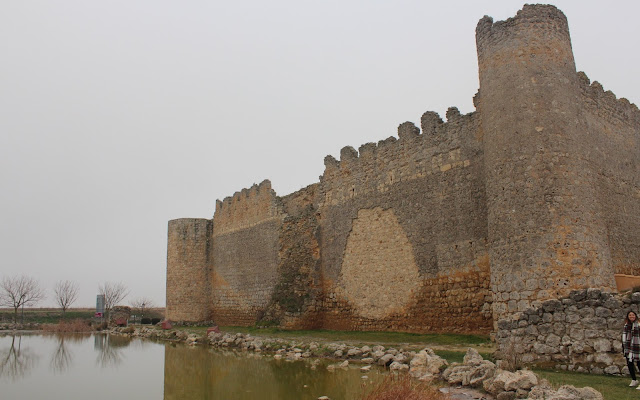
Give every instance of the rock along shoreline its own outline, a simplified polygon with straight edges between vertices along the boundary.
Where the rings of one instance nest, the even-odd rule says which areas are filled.
[[[418,351],[375,345],[354,346],[343,343],[328,343],[267,337],[241,333],[210,332],[209,334],[198,334],[180,330],[161,330],[149,327],[129,327],[111,328],[108,333],[126,336],[186,343],[191,346],[206,345],[216,348],[255,352],[270,356],[277,360],[296,361],[311,359],[311,368],[315,369],[322,359],[336,360],[336,363],[328,365],[327,369],[331,371],[342,368],[348,368],[350,364],[359,364],[362,372],[368,372],[372,365],[388,368],[391,372],[406,373],[418,380],[465,388],[476,391],[474,395],[466,398],[505,400],[519,399],[542,400],[604,400],[602,394],[591,387],[578,388],[568,385],[555,389],[545,380],[539,378],[534,372],[527,370],[509,371],[498,368],[493,362],[486,360],[473,348],[468,349],[462,363],[449,363],[428,347]],[[443,391],[453,393],[447,387]]]

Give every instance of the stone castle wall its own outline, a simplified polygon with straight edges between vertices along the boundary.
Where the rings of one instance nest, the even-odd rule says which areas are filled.
[[[409,121],[400,125],[396,137],[341,150],[339,160],[327,155],[321,181],[282,198],[275,195],[268,180],[218,202],[213,220],[179,220],[170,222],[167,279],[167,317],[175,320],[210,317],[223,326],[274,323],[290,328],[369,330],[487,332],[498,328],[497,320],[511,320],[551,299],[564,298],[575,289],[598,288],[615,292],[614,272],[640,276],[640,163],[640,119],[637,107],[615,96],[576,71],[566,17],[553,6],[526,5],[515,17],[495,23],[488,16],[479,21],[476,31],[481,88],[474,99],[477,111],[464,115],[450,107],[444,123],[436,113],[426,112],[421,119],[421,130]]]
[[[215,223],[213,231],[211,291],[212,316],[217,323],[223,325],[250,325],[254,323],[262,310],[266,308],[277,280],[277,273],[280,230],[283,216],[276,196],[269,181],[264,181],[259,185],[255,185],[217,203],[214,218]]]
[[[204,219],[178,219],[169,222],[168,235],[166,305],[166,312],[173,320],[182,321],[206,321],[211,320],[211,270],[213,221]]]
[[[617,294],[597,289],[583,289],[570,292],[568,296],[558,299],[547,300],[539,305],[526,310],[515,320],[499,320],[496,339],[502,352],[501,357],[512,363],[537,364],[544,366],[554,365],[565,370],[598,374],[629,374],[622,352],[621,336],[626,314],[631,309],[637,313],[640,302],[640,293]]]
[[[447,113],[447,122],[443,123],[435,113],[425,113],[422,119],[422,132],[411,123],[403,123],[398,130],[398,140],[392,137],[376,144],[364,144],[357,152],[349,147],[342,149],[339,162],[329,157],[325,160],[326,168],[320,183],[322,195],[320,201],[322,270],[325,292],[322,307],[325,311],[324,326],[334,329],[394,330],[413,331],[438,330],[489,330],[491,322],[485,303],[490,302],[488,258],[486,244],[486,219],[483,157],[479,138],[477,114],[462,115],[453,107]],[[462,326],[458,323],[463,316],[470,326]]]
[[[626,99],[619,99],[610,91],[605,91],[597,81],[591,84],[585,73],[579,73],[581,97],[582,103],[580,118],[584,131],[583,145],[587,147],[587,153],[592,164],[598,188],[595,200],[600,207],[599,212],[603,219],[608,238],[609,254],[614,273],[633,275],[640,275],[640,175],[640,161],[638,157],[640,150],[640,136],[638,131],[640,124],[640,111]],[[589,275],[590,271],[586,271],[585,275]]]

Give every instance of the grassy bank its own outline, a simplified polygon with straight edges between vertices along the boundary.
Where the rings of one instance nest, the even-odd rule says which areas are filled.
[[[234,333],[238,332],[243,333],[249,333],[253,335],[262,335],[274,337],[309,339],[318,339],[335,342],[339,341],[364,344],[374,343],[387,344],[416,344],[431,343],[441,345],[490,345],[491,342],[488,335],[437,334],[420,334],[397,332],[361,331],[305,330],[300,330],[292,331],[275,328],[230,327],[221,327],[222,332]]]
[[[606,400],[621,400],[636,399],[640,398],[640,390],[637,390],[633,387],[627,387],[631,380],[631,377],[622,377],[598,375],[593,375],[561,371],[535,370],[536,373],[541,377],[548,380],[555,388],[564,385],[572,385],[578,387],[590,386],[602,393]]]
[[[445,346],[493,346],[488,335],[439,334],[420,334],[397,332],[359,331],[308,330],[284,330],[277,328],[262,328],[229,326],[218,328],[224,333],[242,333],[257,336],[266,336],[287,339],[316,340],[336,342],[347,342],[357,344],[419,344],[430,343]],[[179,329],[197,333],[205,333],[208,327],[174,327]]]
[[[47,324],[58,323],[63,317],[60,309],[44,308],[39,309],[24,309],[24,323],[38,323]],[[90,320],[93,318],[95,310],[93,309],[70,309],[65,313],[64,320]],[[0,312],[0,322],[8,323],[12,323],[14,318],[14,314],[13,310],[3,309]],[[22,311],[18,310],[18,323],[22,322]]]
[[[290,340],[298,340],[306,342],[335,343],[344,343],[357,346],[379,344],[388,347],[395,347],[416,350],[426,347],[430,347],[441,357],[450,362],[462,362],[464,356],[468,347],[476,348],[485,359],[493,360],[492,354],[494,350],[494,346],[487,335],[437,334],[420,334],[397,332],[360,331],[305,330],[284,330],[276,328],[231,327],[220,327],[221,331],[227,333],[241,333]],[[208,327],[177,327],[177,329],[204,335]]]

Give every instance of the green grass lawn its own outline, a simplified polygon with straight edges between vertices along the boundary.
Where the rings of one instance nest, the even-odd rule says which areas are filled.
[[[463,359],[466,353],[465,351],[443,350],[434,350],[435,353],[442,358],[448,361],[450,364],[454,362],[461,363],[463,362]],[[485,352],[479,351],[479,354],[486,360],[493,362],[496,362],[491,352]]]
[[[347,343],[360,346],[364,345],[381,344],[387,347],[403,347],[416,351],[424,347],[432,347],[437,354],[450,362],[462,362],[467,347],[476,347],[483,358],[492,360],[493,345],[487,335],[436,334],[420,334],[396,332],[335,331],[329,330],[283,330],[276,328],[234,327],[220,327],[221,331],[227,333],[242,333],[260,336],[309,342],[313,341],[322,342]],[[175,327],[178,329],[203,335],[205,334],[207,327]]]
[[[374,343],[387,344],[421,344],[425,343],[443,345],[489,345],[491,342],[487,335],[438,334],[420,334],[396,332],[360,331],[305,330],[300,330],[292,331],[273,328],[233,327],[219,327],[223,332],[234,333],[248,333],[257,336],[261,336],[278,337],[292,339],[307,339],[311,340],[316,339],[335,342],[345,341],[364,344]]]
[[[58,309],[24,309],[24,323],[49,323],[54,324],[59,322],[62,318],[62,312]],[[66,312],[64,319],[67,320],[81,319],[86,320],[91,320],[94,315],[94,310],[83,310],[71,309]],[[13,322],[14,315],[13,311],[9,311],[4,308],[0,313],[0,321],[8,323]],[[18,316],[18,323],[22,322],[22,311],[19,309]]]
[[[619,377],[599,375],[592,375],[579,373],[559,371],[535,370],[536,373],[541,377],[548,380],[555,388],[564,385],[572,385],[576,387],[580,387],[589,386],[601,392],[606,400],[623,400],[632,399],[636,400],[640,398],[640,391],[628,386],[631,380],[631,377]]]

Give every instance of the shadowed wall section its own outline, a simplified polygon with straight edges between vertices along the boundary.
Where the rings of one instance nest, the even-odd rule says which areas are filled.
[[[278,200],[268,180],[259,185],[255,185],[217,203],[214,217],[215,225],[213,231],[213,266],[211,299],[214,320],[220,325],[252,325],[265,310],[277,280],[277,273],[280,230],[283,216]]]

